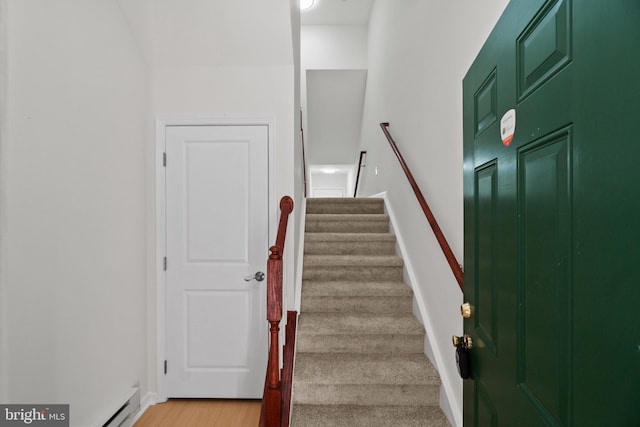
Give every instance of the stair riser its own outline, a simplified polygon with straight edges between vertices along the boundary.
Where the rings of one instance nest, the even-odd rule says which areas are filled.
[[[302,292],[305,297],[323,296],[346,297],[409,297],[413,296],[410,288],[403,283],[399,282],[338,282],[316,281],[304,281],[302,287]]]
[[[385,233],[389,232],[389,226],[388,221],[366,221],[366,222],[346,220],[307,220],[305,227],[305,232],[318,233],[328,233],[332,232],[347,233]]]
[[[293,400],[295,404],[338,405],[397,405],[401,406],[424,405],[438,405],[439,389],[439,384],[419,385],[361,385],[347,384],[343,385],[327,384],[306,384],[298,382],[294,382]]]
[[[395,242],[306,242],[304,249],[305,254],[326,255],[390,255],[395,253]]]
[[[354,313],[358,312],[363,313],[404,313],[411,312],[412,308],[412,297],[345,297],[323,296],[306,296],[303,291],[301,310],[306,313],[316,312],[333,313]]]
[[[359,215],[375,215],[384,214],[384,207],[374,205],[362,206],[343,206],[333,205],[331,206],[321,207],[307,206],[306,213],[316,215],[332,215],[336,214]]]
[[[340,354],[332,355],[320,353],[299,353],[296,359],[296,371],[297,379],[302,384],[306,383],[344,385],[420,385],[439,384],[439,376],[423,355],[365,354],[366,355]]]
[[[402,280],[402,267],[360,267],[346,266],[309,267],[305,266],[303,270],[303,280],[343,281],[398,281]]]
[[[309,334],[324,334],[328,335],[357,334],[373,335],[420,334],[424,335],[424,328],[416,319],[413,315],[409,314],[397,315],[399,314],[377,314],[373,315],[366,313],[333,314],[329,313],[301,313],[299,317],[299,328],[298,333],[302,334],[308,331]]]
[[[307,352],[314,353],[361,353],[365,354],[372,353],[415,354],[421,354],[425,351],[423,347],[424,335],[318,335],[298,335],[296,343],[298,353],[303,353]]]
[[[382,200],[365,202],[361,201],[353,202],[320,202],[309,199],[307,201],[306,212],[310,214],[380,214],[384,213],[384,205]]]

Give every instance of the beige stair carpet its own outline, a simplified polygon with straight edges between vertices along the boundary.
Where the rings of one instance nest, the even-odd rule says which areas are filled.
[[[403,262],[395,253],[395,237],[389,233],[389,217],[384,214],[383,199],[308,199],[307,205],[301,311],[299,318],[293,389],[292,427],[449,426],[439,406],[440,378],[423,351],[424,329],[412,314],[412,291],[403,281]]]

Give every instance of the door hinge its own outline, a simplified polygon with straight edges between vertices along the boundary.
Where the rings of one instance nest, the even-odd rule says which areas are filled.
[[[167,360],[165,360],[164,363],[164,373],[166,376],[167,372]]]
[[[166,167],[167,159],[167,157],[166,152],[163,152],[163,166]]]
[[[167,271],[167,257],[164,257],[163,260],[163,270],[166,271]]]

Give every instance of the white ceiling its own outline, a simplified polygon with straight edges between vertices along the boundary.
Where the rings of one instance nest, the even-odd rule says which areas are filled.
[[[375,0],[315,0],[314,5],[311,9],[300,12],[301,20],[301,25],[366,25],[368,24],[372,6]]]

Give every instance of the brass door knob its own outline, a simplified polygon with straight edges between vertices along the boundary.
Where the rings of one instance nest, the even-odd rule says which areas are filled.
[[[471,318],[472,314],[471,306],[470,303],[466,302],[463,304],[462,304],[460,308],[461,314],[465,319]]]
[[[472,349],[473,345],[473,343],[472,339],[468,334],[464,334],[464,336],[452,336],[452,343],[454,347],[464,346],[468,350]]]

